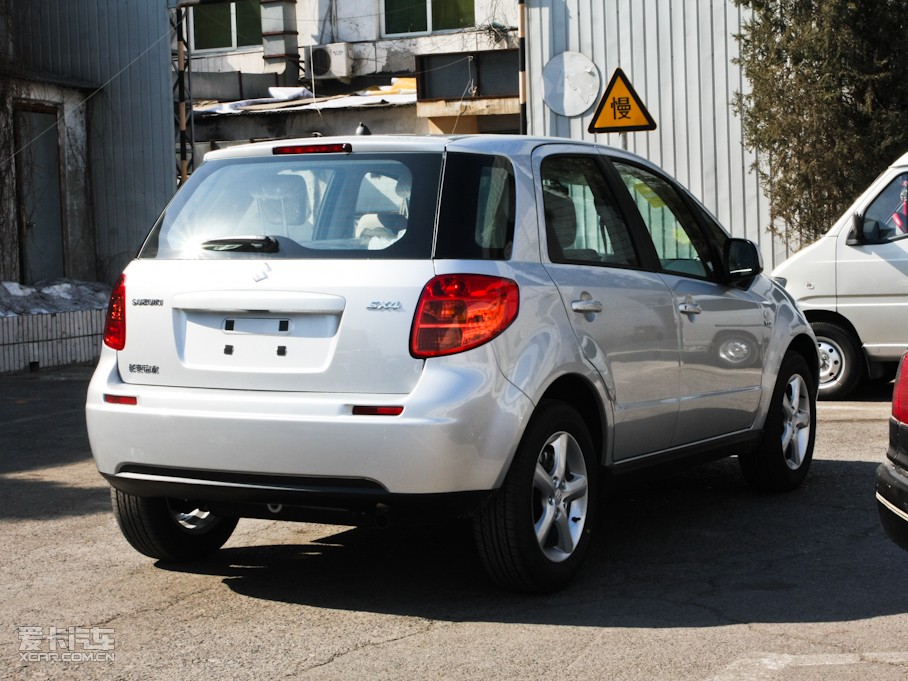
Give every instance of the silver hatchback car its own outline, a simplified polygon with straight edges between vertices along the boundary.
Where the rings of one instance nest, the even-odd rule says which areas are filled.
[[[241,516],[379,526],[411,517],[471,516],[480,556],[491,577],[505,587],[528,591],[556,590],[576,575],[595,531],[600,476],[699,455],[738,456],[746,480],[760,490],[788,490],[802,483],[810,465],[814,443],[818,365],[815,336],[790,296],[761,272],[760,256],[752,242],[730,237],[695,199],[656,166],[625,151],[568,140],[511,136],[399,137],[364,136],[256,143],[212,153],[173,199],[113,289],[101,357],[86,398],[88,431],[97,467],[112,486],[113,510],[126,540],[147,556],[169,561],[196,560],[221,548]]]

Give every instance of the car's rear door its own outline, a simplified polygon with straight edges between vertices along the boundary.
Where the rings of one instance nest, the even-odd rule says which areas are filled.
[[[612,394],[614,410],[614,460],[620,460],[664,449],[671,445],[678,408],[679,358],[677,322],[672,293],[658,274],[643,268],[634,239],[615,200],[613,189],[604,175],[605,165],[594,148],[566,145],[546,145],[534,152],[534,172],[538,180],[536,204],[543,207],[547,251],[546,266],[558,289],[579,344],[587,360],[598,370]]]

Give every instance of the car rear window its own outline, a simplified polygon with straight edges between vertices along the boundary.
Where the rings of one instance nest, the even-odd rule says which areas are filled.
[[[503,259],[509,257],[514,230],[515,186],[513,169],[508,159],[490,154],[434,153],[379,153],[284,155],[278,157],[227,159],[205,162],[180,191],[154,227],[140,253],[139,258],[184,259],[239,258],[359,258],[424,259],[434,257],[466,259]],[[444,160],[444,176],[441,201],[438,196]]]
[[[139,258],[184,259],[233,258],[429,258],[432,247],[442,159],[441,153],[361,153],[353,154],[310,154],[216,160],[203,163],[179,192],[154,227],[140,253]]]

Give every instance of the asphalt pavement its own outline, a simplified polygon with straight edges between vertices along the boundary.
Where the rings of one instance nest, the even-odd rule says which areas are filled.
[[[908,555],[887,541],[879,528],[873,497],[873,474],[885,451],[891,385],[872,384],[846,403],[820,403],[816,458],[806,483],[791,495],[755,495],[743,483],[734,458],[619,484],[603,502],[598,539],[577,582],[559,594],[532,597],[501,592],[487,582],[473,551],[468,529],[459,524],[383,531],[245,519],[215,558],[192,565],[167,564],[138,555],[121,537],[110,512],[107,485],[92,466],[82,408],[91,368],[73,367],[0,378],[0,678],[195,679],[548,679],[552,676],[633,681],[673,680],[905,679],[908,674],[908,595],[901,586]],[[63,659],[73,644],[82,657]]]

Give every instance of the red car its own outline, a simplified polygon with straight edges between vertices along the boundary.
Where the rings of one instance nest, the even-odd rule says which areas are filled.
[[[900,361],[892,399],[892,409],[889,428],[889,445],[887,453],[888,460],[878,467],[876,475],[876,498],[881,524],[885,532],[895,543],[908,550],[908,367],[906,367],[907,352]]]

